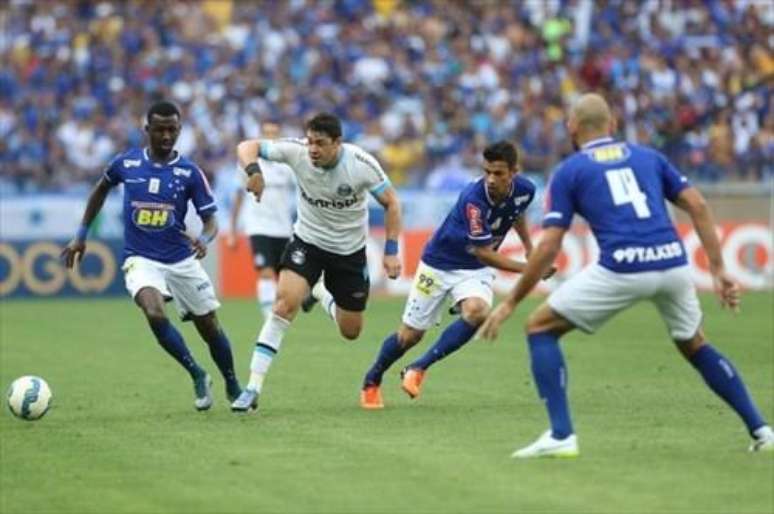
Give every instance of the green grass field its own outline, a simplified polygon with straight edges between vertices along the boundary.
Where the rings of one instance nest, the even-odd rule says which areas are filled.
[[[740,421],[705,386],[693,369],[673,350],[653,307],[644,304],[618,317],[593,338],[578,333],[566,338],[564,348],[570,371],[570,395],[582,453],[578,460],[513,461],[509,452],[533,440],[548,424],[532,385],[520,324],[534,303],[524,304],[497,343],[474,342],[430,371],[421,399],[412,402],[398,389],[398,364],[384,380],[386,410],[366,413],[357,406],[360,381],[386,333],[395,328],[403,305],[400,300],[375,299],[368,310],[366,330],[358,342],[344,342],[320,311],[301,316],[291,330],[266,382],[259,414],[239,416],[230,413],[218,379],[216,405],[207,413],[194,412],[189,378],[154,342],[137,309],[126,299],[105,301],[0,302],[0,382],[5,386],[22,374],[38,374],[49,380],[56,404],[41,422],[22,422],[5,412],[0,418],[0,512],[55,512],[345,512],[350,513],[399,512],[753,513],[774,511],[774,454],[748,454],[748,438]],[[712,297],[703,297],[708,336],[735,362],[768,419],[774,419],[774,351],[771,294],[748,294],[740,317],[720,311]],[[233,343],[239,374],[244,379],[260,319],[252,302],[227,302],[219,315]],[[191,327],[183,332],[200,362],[213,374],[217,370]],[[404,362],[428,347],[435,331]]]

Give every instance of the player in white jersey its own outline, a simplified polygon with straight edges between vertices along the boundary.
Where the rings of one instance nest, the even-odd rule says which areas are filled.
[[[232,410],[239,412],[255,409],[265,376],[289,326],[305,298],[324,272],[324,287],[315,287],[326,311],[337,324],[342,335],[348,339],[357,339],[363,327],[363,315],[369,292],[369,282],[365,248],[368,225],[367,194],[371,194],[385,209],[385,225],[386,239],[383,264],[387,276],[393,279],[399,277],[401,266],[397,254],[401,220],[399,200],[386,175],[375,158],[355,145],[342,143],[341,122],[336,116],[322,112],[306,123],[306,139],[262,140],[245,140],[237,146],[238,161],[249,177],[246,189],[260,202],[266,182],[257,158],[289,164],[297,179],[298,216],[293,228],[293,236],[281,259],[277,294],[272,316],[266,319],[257,340],[250,367],[251,371],[249,385],[232,405]]]
[[[249,237],[254,266],[257,272],[256,291],[257,300],[265,319],[271,315],[271,309],[276,293],[276,282],[281,257],[292,233],[292,217],[290,197],[295,186],[293,172],[287,165],[260,159],[260,166],[264,173],[265,186],[261,202],[256,202],[251,198],[245,203],[246,190],[241,188],[236,192],[230,218],[231,229],[227,243],[230,248],[235,248],[237,229],[240,219],[240,212],[243,230]],[[263,121],[261,125],[261,136],[270,140],[279,137],[280,125],[273,121]]]

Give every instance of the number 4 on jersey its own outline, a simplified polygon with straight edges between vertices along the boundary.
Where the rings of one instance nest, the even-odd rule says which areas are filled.
[[[641,190],[632,169],[628,167],[626,168],[613,169],[606,171],[606,177],[614,204],[618,206],[627,204],[631,204],[634,208],[636,216],[641,219],[648,218],[652,215],[647,204],[647,197]]]

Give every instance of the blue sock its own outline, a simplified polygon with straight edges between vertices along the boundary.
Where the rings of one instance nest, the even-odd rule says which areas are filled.
[[[736,411],[746,425],[748,430],[751,434],[757,429],[765,425],[765,421],[756,407],[747,390],[741,377],[728,359],[721,354],[710,344],[705,344],[689,359],[691,363],[702,376],[709,387]]]
[[[200,376],[203,371],[196,363],[185,343],[182,336],[167,318],[161,320],[156,320],[149,322],[150,326],[160,345],[176,360],[186,369],[193,378]]]
[[[547,332],[528,334],[528,339],[531,361],[531,368],[538,391],[546,406],[550,420],[553,438],[563,439],[574,433],[570,415],[566,392],[567,384],[567,372],[557,335]]]
[[[407,351],[407,348],[402,348],[398,341],[397,333],[393,333],[386,338],[383,343],[375,362],[366,374],[364,381],[364,386],[375,385],[380,385],[385,371]]]
[[[210,341],[206,341],[209,347],[210,353],[217,366],[226,382],[233,385],[237,383],[237,381],[234,369],[233,358],[229,340],[224,332],[221,329],[214,340]]]
[[[478,327],[469,324],[461,318],[448,326],[443,332],[440,337],[427,351],[427,352],[408,366],[412,368],[419,368],[425,370],[433,364],[459,349],[472,338]]]

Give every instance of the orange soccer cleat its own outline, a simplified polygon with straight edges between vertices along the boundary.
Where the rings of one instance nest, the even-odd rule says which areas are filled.
[[[421,385],[425,377],[425,370],[417,368],[405,368],[401,373],[401,386],[404,392],[405,392],[413,399],[417,398],[421,391]]]
[[[380,387],[377,385],[370,385],[361,390],[360,403],[362,408],[370,410],[383,409],[384,407]]]

